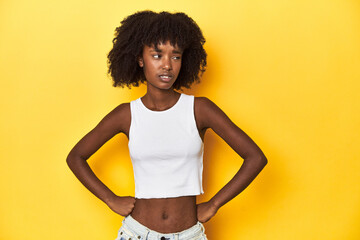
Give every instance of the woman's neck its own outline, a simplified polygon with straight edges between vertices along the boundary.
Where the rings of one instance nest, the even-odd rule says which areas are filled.
[[[141,98],[146,107],[152,110],[157,111],[162,111],[171,108],[178,100],[181,94],[177,92],[172,89],[165,90],[161,89],[152,90],[148,89],[146,94]]]

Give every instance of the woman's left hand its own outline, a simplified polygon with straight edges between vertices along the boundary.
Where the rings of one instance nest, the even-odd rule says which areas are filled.
[[[210,220],[216,213],[218,209],[212,202],[208,201],[209,202],[204,202],[197,205],[197,216],[199,222],[204,223]]]

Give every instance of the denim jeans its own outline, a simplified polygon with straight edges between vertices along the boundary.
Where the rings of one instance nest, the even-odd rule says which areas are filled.
[[[195,225],[183,231],[175,233],[171,233],[163,234],[149,229],[145,226],[141,224],[134,219],[129,215],[124,219],[121,227],[118,232],[118,236],[117,236],[116,240],[207,240],[206,236],[204,232],[204,226],[199,222]]]

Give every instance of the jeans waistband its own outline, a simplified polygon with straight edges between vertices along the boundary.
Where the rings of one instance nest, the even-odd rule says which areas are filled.
[[[163,233],[157,232],[148,228],[137,221],[129,215],[123,220],[123,223],[124,227],[128,228],[128,230],[138,235],[144,236],[145,239],[149,238],[150,239],[164,239],[169,240],[186,239],[190,239],[193,237],[198,236],[204,233],[204,228],[202,224],[203,223],[198,222],[193,226],[187,229],[180,232],[174,233]]]

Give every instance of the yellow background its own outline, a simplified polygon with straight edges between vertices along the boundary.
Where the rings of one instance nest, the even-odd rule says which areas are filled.
[[[106,55],[111,48],[114,30],[125,16],[143,9],[177,11],[184,11],[200,25],[207,40],[205,45],[208,55],[208,68],[201,83],[185,93],[208,97],[224,110],[232,120],[258,143],[268,158],[269,163],[255,181],[235,199],[223,207],[213,219],[205,225],[209,239],[300,239],[360,239],[360,165],[359,144],[360,106],[359,102],[360,78],[360,2],[355,0],[231,1],[82,1],[78,0],[54,1],[37,0],[29,1],[1,0],[0,5],[0,90],[1,121],[0,190],[1,194],[0,217],[0,239],[8,240],[29,239],[115,239],[122,217],[112,212],[78,182],[66,165],[65,160],[70,149],[110,111],[120,103],[133,100],[145,94],[145,87],[129,89],[113,88],[107,74]],[[134,187],[132,169],[128,153],[126,136],[118,135],[111,140],[89,160],[96,174],[119,195],[132,195]],[[232,177],[242,163],[242,159],[215,134],[209,130],[205,140],[204,200],[209,199]]]

